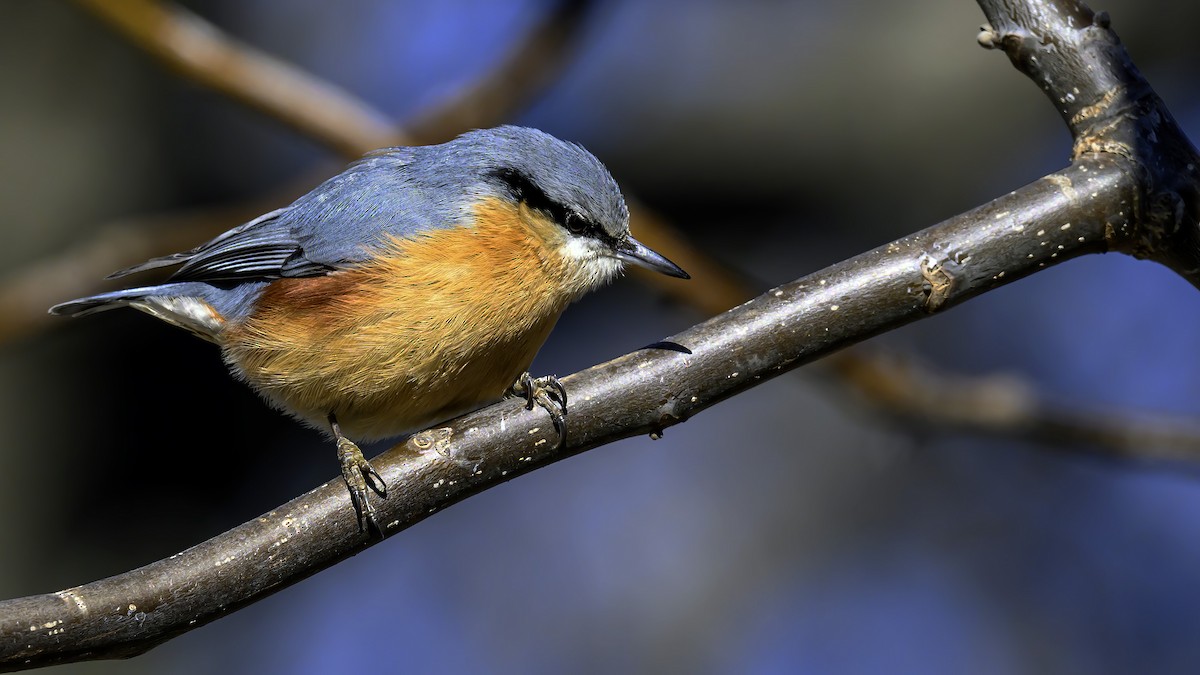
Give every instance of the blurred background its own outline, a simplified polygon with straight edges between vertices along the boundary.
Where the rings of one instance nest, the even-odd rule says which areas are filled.
[[[1200,480],[1191,469],[1103,460],[1038,444],[948,432],[933,424],[896,424],[866,410],[834,380],[804,368],[715,407],[655,441],[640,437],[598,449],[482,493],[323,573],[131,660],[57,667],[60,673],[325,673],[367,669],[384,672],[1192,673],[1200,666]],[[510,119],[583,143],[608,164],[621,184],[680,228],[692,242],[763,290],[937,222],[1066,165],[1071,139],[1048,101],[1005,58],[974,43],[982,13],[970,0],[686,2],[596,1],[558,77]],[[45,323],[0,345],[0,597],[15,597],[71,587],[161,559],[253,517],[338,474],[330,443],[269,409],[226,374],[215,348],[137,312]],[[6,0],[0,4],[0,262],[12,275],[115,223],[255,202],[272,209],[338,170],[344,161],[312,139],[169,72],[71,2]],[[1066,404],[1200,415],[1200,294],[1163,267],[1111,254],[1072,261],[870,342],[959,374],[1009,372]],[[223,1],[185,3],[230,34],[335,83],[402,122],[428,110],[490,70],[547,8],[544,2]],[[569,309],[535,364],[534,373],[569,373],[663,338],[705,317],[628,278]],[[1198,3],[1112,0],[1103,5],[1137,64],[1193,138],[1200,134]]]

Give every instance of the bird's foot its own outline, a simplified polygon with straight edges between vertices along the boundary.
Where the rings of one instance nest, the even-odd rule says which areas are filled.
[[[368,488],[381,497],[386,497],[386,483],[364,456],[360,448],[353,442],[341,434],[335,425],[334,429],[337,442],[337,455],[341,468],[342,475],[349,492],[356,511],[360,531],[365,530],[370,531],[382,537],[383,531],[376,517],[375,509],[369,500]]]
[[[565,436],[565,419],[567,411],[567,392],[557,377],[552,375],[543,377],[535,378],[528,372],[523,372],[509,390],[512,396],[526,399],[526,409],[532,410],[535,404],[544,409],[550,416],[558,436],[558,442],[554,448],[561,447]]]

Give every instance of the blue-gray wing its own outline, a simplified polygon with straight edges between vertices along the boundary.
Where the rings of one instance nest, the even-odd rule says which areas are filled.
[[[299,250],[297,243],[280,220],[289,209],[285,208],[270,212],[232,229],[204,244],[191,250],[157,258],[113,273],[108,278],[115,278],[156,268],[182,264],[181,268],[172,276],[173,280],[205,279],[210,280],[279,277],[285,261]]]
[[[181,264],[170,280],[226,281],[317,276],[364,262],[386,235],[405,238],[430,229],[448,227],[462,220],[451,205],[436,197],[446,193],[412,181],[408,165],[409,149],[391,149],[371,154],[286,207],[268,213],[235,228],[190,251],[157,258],[115,273],[113,277],[165,266]]]

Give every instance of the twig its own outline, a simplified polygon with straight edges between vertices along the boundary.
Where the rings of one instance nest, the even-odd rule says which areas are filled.
[[[562,0],[540,18],[497,68],[452,99],[421,116],[405,129],[396,128],[385,116],[361,100],[270,55],[231,38],[211,24],[174,3],[151,0],[75,0],[176,72],[275,118],[352,159],[378,147],[440,143],[470,128],[491,126],[506,118],[530,96],[545,86],[566,62],[565,53],[576,41],[591,3],[587,0]]]
[[[175,4],[153,0],[76,0],[77,4],[87,9],[177,72],[295,127],[307,136],[320,139],[344,155],[356,157],[371,149],[401,144],[405,140],[386,117],[345,92],[261,51],[233,39],[208,22]]]
[[[592,3],[588,0],[559,0],[548,12],[541,16],[524,37],[492,71],[442,104],[410,121],[406,126],[411,136],[421,143],[440,143],[451,139],[466,130],[493,126],[500,120],[507,119],[554,80],[569,61],[569,52],[576,46]]]
[[[630,271],[640,281],[654,288],[664,295],[694,307],[706,316],[711,316],[734,307],[755,296],[748,283],[693,244],[659,215],[630,195],[626,195],[630,213],[631,231],[635,233],[638,239],[654,250],[661,251],[691,274],[692,278],[686,282],[632,266]]]
[[[906,426],[935,427],[940,431],[957,430],[1006,438],[1023,438],[1062,451],[1123,459],[1170,462],[1174,466],[1187,461],[1193,470],[1200,455],[1200,424],[1177,416],[1068,406],[1044,398],[1023,378],[1008,375],[964,376],[950,375],[909,359],[858,350],[853,354],[841,353],[820,362],[838,375],[838,384],[845,384],[878,414],[883,414]]]
[[[143,259],[190,248],[236,223],[243,222],[274,207],[257,201],[233,206],[156,216],[152,219],[126,219],[100,228],[90,236],[75,243],[71,248],[18,269],[0,280],[0,343],[21,338],[50,325],[49,306],[67,299],[95,292],[104,287],[104,276],[134,260]]]

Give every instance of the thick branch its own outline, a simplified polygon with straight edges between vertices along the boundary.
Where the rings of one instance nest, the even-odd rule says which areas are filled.
[[[1200,156],[1165,106],[1139,72],[1113,30],[1106,12],[1095,13],[1079,0],[977,0],[989,20],[978,37],[984,47],[1004,49],[1014,65],[1042,88],[1067,124],[1074,139],[1074,158],[1093,153],[1115,154],[1135,162],[1138,170],[1137,228],[1111,235],[1114,249],[1163,263],[1200,288]]]
[[[632,435],[659,432],[730,396],[857,341],[926,316],[1065,259],[1106,250],[1104,232],[1127,227],[1133,193],[1129,163],[1120,158],[1087,157],[1073,166],[963,215],[778,288],[665,341],[563,379],[572,399],[566,443],[556,450],[553,427],[540,410],[526,411],[519,401],[503,402],[420,434],[373,460],[394,495],[376,508],[389,536],[468,496],[570,455]],[[289,585],[373,544],[359,529],[344,486],[339,478],[267,514],[182,553],[134,571],[72,589],[0,603],[0,667],[17,668],[86,659],[130,656]]]

